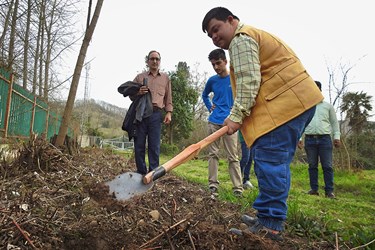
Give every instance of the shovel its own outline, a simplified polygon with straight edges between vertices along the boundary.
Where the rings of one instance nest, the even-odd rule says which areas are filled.
[[[163,176],[168,172],[180,165],[188,161],[198,155],[201,150],[222,136],[228,131],[228,127],[225,126],[208,136],[202,140],[195,144],[190,145],[177,155],[162,165],[145,175],[133,172],[124,173],[116,177],[112,180],[106,183],[107,186],[109,186],[109,193],[115,197],[116,199],[121,201],[126,200],[136,195],[141,194],[147,191],[152,188],[153,182]]]

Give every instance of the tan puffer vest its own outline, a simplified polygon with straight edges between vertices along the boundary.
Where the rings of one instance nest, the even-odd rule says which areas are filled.
[[[255,40],[259,45],[259,55],[261,66],[261,83],[255,106],[252,107],[250,116],[244,119],[241,131],[248,146],[252,145],[256,139],[289,121],[311,108],[321,101],[323,97],[320,91],[295,54],[287,45],[278,38],[266,32],[250,26],[244,25],[237,33],[245,33]],[[236,81],[232,65],[230,71],[231,81],[234,98],[236,95]]]

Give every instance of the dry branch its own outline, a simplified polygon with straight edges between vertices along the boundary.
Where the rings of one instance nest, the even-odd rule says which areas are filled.
[[[186,219],[184,219],[180,221],[170,227],[168,227],[168,229],[163,232],[152,239],[148,241],[139,247],[142,248],[143,248],[148,245],[152,243],[161,237],[167,232],[168,232],[175,227],[185,222],[186,221],[188,220]]]
[[[28,236],[21,228],[17,222],[13,219],[12,220],[13,224],[14,224],[23,236],[34,249],[37,249],[34,245],[30,238]]]

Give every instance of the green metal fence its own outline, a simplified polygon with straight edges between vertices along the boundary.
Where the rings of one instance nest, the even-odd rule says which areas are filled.
[[[0,113],[0,130],[3,131],[5,130],[5,122],[7,102],[8,98],[9,88],[9,84],[6,83],[9,82],[10,82],[10,73],[6,71],[2,68],[0,67]]]
[[[31,133],[42,135],[43,134],[49,139],[58,133],[62,117],[53,112],[50,111],[48,104],[20,86],[13,83],[12,75],[4,69],[0,68],[0,99],[1,103],[0,110],[0,129],[3,137],[29,137]],[[73,131],[70,127],[67,132],[70,137],[74,137]]]

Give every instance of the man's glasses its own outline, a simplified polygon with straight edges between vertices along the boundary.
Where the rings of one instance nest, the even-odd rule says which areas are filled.
[[[148,59],[151,61],[160,61],[160,58],[154,57]]]

